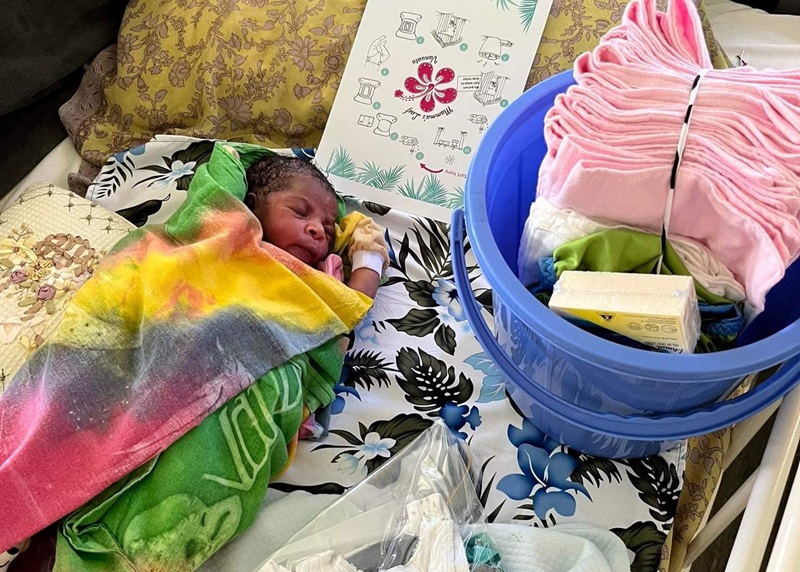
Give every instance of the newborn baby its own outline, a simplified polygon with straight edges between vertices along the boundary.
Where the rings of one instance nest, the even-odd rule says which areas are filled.
[[[263,240],[289,253],[307,265],[323,270],[336,266],[337,256],[332,254],[337,241],[337,220],[338,206],[335,190],[323,173],[310,163],[299,158],[269,155],[251,165],[247,170],[246,177],[248,190],[243,202],[259,220],[263,230]],[[379,283],[380,275],[388,264],[388,254],[380,228],[370,218],[354,213],[342,220],[339,233],[348,239],[348,252],[352,265],[348,286],[374,299]]]

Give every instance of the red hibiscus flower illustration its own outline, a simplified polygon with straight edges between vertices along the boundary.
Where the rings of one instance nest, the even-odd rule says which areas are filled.
[[[434,79],[432,64],[424,62],[418,66],[417,77],[407,77],[404,83],[405,89],[412,94],[408,96],[400,89],[395,91],[395,97],[405,100],[413,100],[421,97],[420,107],[424,112],[428,113],[434,110],[437,101],[442,104],[449,104],[455,100],[458,92],[455,88],[451,87],[442,88],[441,86],[454,80],[455,76],[454,71],[450,68],[441,68],[436,74]]]

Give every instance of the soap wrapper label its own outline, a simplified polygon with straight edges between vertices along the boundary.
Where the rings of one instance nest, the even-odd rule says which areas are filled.
[[[660,350],[676,353],[690,353],[694,347],[690,347],[685,335],[683,326],[677,316],[657,316],[619,312],[607,312],[559,307],[552,309],[559,315],[576,318],[586,321]]]
[[[656,349],[676,353],[692,353],[700,335],[700,318],[696,295],[692,278],[687,276],[676,276],[598,272],[564,271],[554,289],[549,305],[550,309],[564,317],[578,319],[609,330]]]

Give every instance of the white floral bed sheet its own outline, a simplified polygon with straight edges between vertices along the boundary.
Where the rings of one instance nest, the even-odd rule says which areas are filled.
[[[559,444],[542,433],[520,413],[513,400],[518,389],[510,386],[484,353],[466,321],[453,281],[447,224],[371,203],[351,201],[351,207],[361,210],[385,228],[392,263],[369,315],[351,335],[350,347],[332,408],[329,434],[319,441],[301,441],[294,463],[271,488],[287,492],[300,490],[314,493],[341,494],[384,463],[439,418],[470,445],[479,464],[480,494],[489,522],[525,522],[541,528],[569,522],[599,525],[618,534],[630,550],[633,572],[657,570],[663,544],[671,525],[682,485],[685,448],[679,448],[648,458],[618,461],[592,457]],[[162,221],[181,204],[195,169],[209,158],[212,141],[166,136],[111,158],[86,196],[140,225]],[[469,251],[467,257],[476,296],[491,317],[491,293]],[[287,152],[307,159],[314,154],[306,149]]]

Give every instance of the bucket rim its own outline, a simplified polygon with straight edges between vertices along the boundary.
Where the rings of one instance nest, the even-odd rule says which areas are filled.
[[[486,132],[469,168],[464,195],[466,225],[471,245],[481,269],[493,291],[524,324],[547,337],[548,341],[572,356],[606,369],[630,374],[634,372],[639,377],[678,382],[705,381],[741,377],[770,367],[800,353],[800,319],[768,337],[745,346],[708,354],[665,354],[623,346],[588,333],[558,316],[541,303],[529,303],[536,298],[527,291],[503,258],[489,225],[485,186],[499,153],[503,150],[507,133],[515,131],[528,116],[542,110],[533,105],[538,101],[564,92],[575,82],[570,71],[566,71],[545,80],[525,92],[500,113]]]

